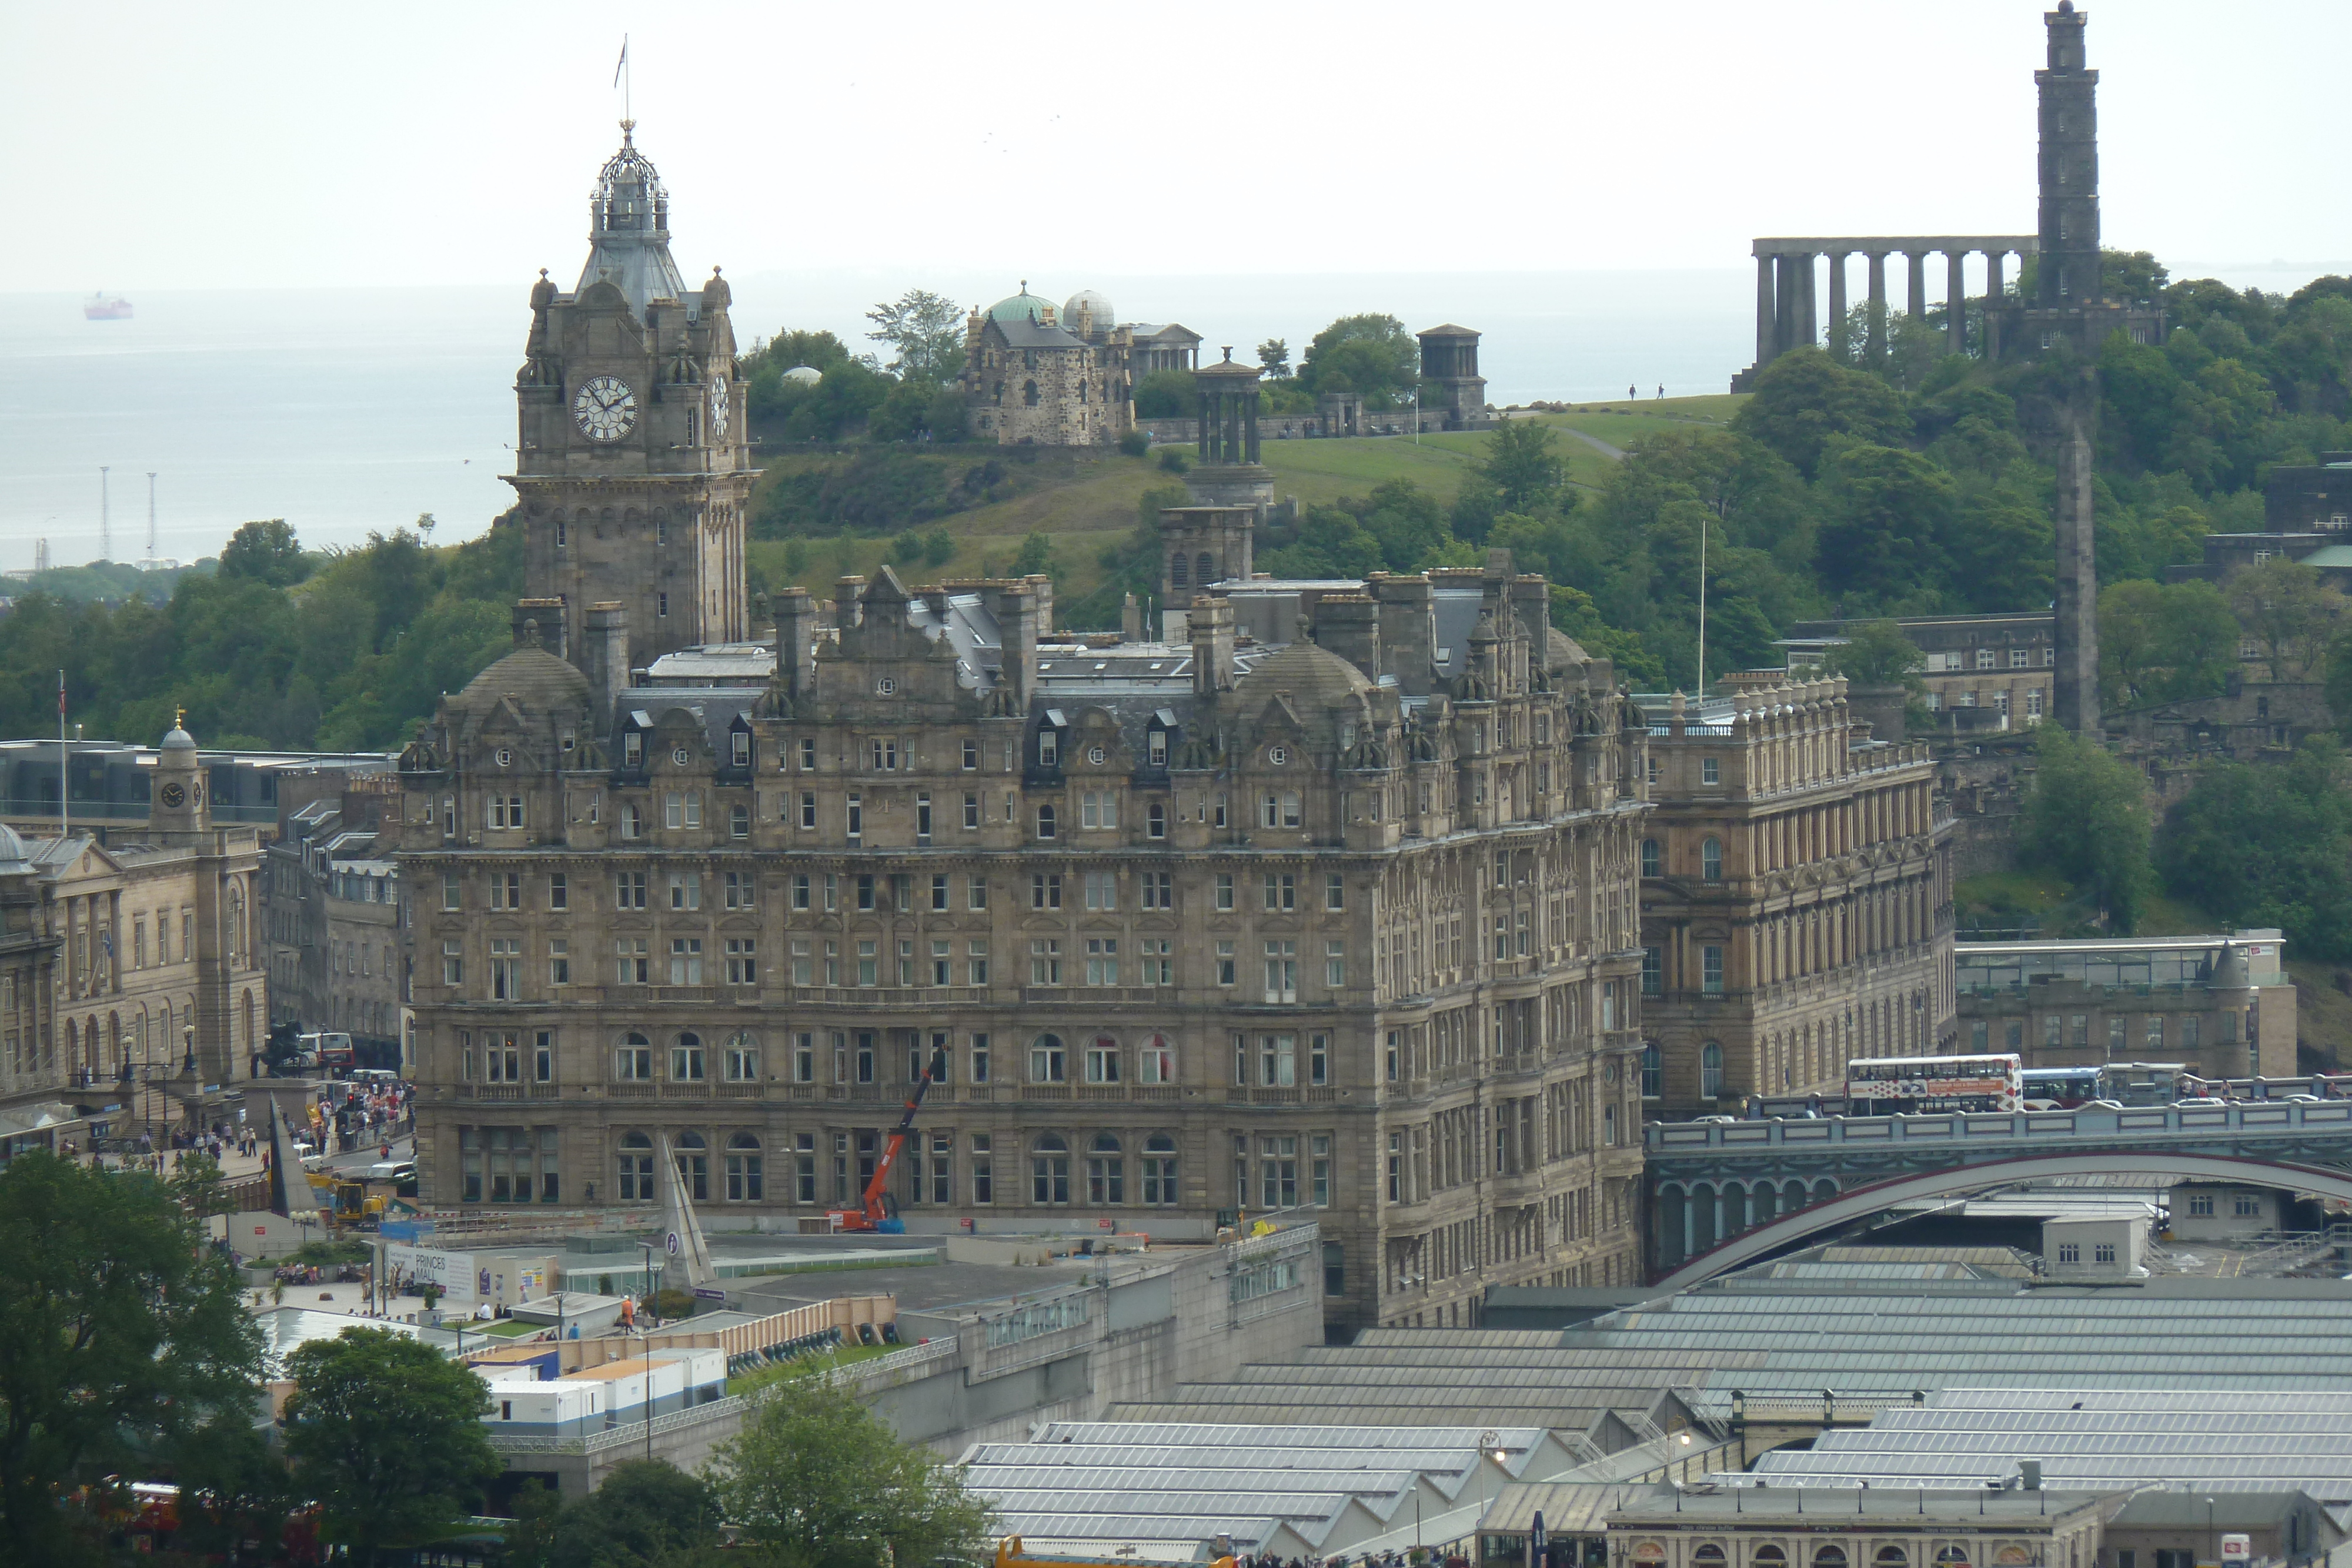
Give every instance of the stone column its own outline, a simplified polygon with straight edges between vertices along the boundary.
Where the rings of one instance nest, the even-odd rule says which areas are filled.
[[[1775,355],[1785,351],[1795,345],[1795,329],[1794,270],[1792,258],[1784,255],[1774,257],[1776,309]]]
[[[2096,591],[2094,538],[2093,445],[2096,390],[2086,372],[2079,372],[2063,405],[2064,437],[2058,453],[2055,521],[2056,556],[2053,706],[2056,722],[2080,737],[2096,741],[2102,735],[2095,619]]]
[[[1870,313],[1867,334],[1866,362],[1874,365],[1883,361],[1886,349],[1885,321],[1887,300],[1885,280],[1885,252],[1869,252],[1868,256],[1868,299]]]
[[[1817,316],[1817,298],[1814,253],[1801,253],[1796,258],[1800,323],[1804,345],[1811,346],[1819,343],[1820,336]]]
[[[2003,275],[2006,251],[1989,250],[1985,253],[1987,260],[1987,304],[1984,316],[1985,358],[1990,361],[1998,359],[2001,351],[2000,325],[2004,289]]]
[[[1947,298],[1948,315],[1948,352],[1955,355],[1966,353],[1965,252],[1958,248],[1946,251],[1948,266]]]
[[[1906,254],[1908,267],[1908,295],[1909,313],[1914,319],[1924,320],[1927,315],[1926,285],[1926,251],[1916,250]]]
[[[1756,256],[1757,267],[1757,363],[1759,368],[1770,361],[1778,351],[1774,259],[1767,254]]]
[[[1840,330],[1847,312],[1846,289],[1846,264],[1848,252],[1830,252],[1828,256],[1829,266],[1828,294],[1828,329],[1832,337]]]

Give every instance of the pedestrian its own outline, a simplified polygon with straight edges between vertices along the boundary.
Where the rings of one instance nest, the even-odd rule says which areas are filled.
[[[1664,397],[1664,389],[1662,382],[1657,386],[1656,397],[1661,400]]]
[[[1638,391],[1636,386],[1629,384],[1628,393],[1629,401],[1636,400],[1638,396]]]

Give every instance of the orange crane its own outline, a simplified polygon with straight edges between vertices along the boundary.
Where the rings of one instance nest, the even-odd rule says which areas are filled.
[[[937,1051],[912,1089],[901,1120],[892,1134],[862,1197],[862,1207],[856,1210],[834,1210],[827,1214],[835,1230],[904,1234],[904,1221],[897,1215],[895,1203],[887,1191],[888,1177],[915,1121],[925,1092],[937,1077],[945,1075],[945,1051]]]

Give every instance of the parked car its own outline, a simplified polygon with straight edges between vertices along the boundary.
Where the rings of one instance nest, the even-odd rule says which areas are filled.
[[[2225,1108],[2230,1103],[2222,1099],[2208,1096],[2200,1096],[2177,1100],[2172,1103],[2173,1108]]]

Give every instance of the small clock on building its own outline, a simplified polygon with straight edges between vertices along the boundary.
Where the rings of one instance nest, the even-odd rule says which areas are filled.
[[[160,792],[160,798],[163,805],[169,809],[178,809],[185,803],[186,792],[177,781],[163,784]]]

